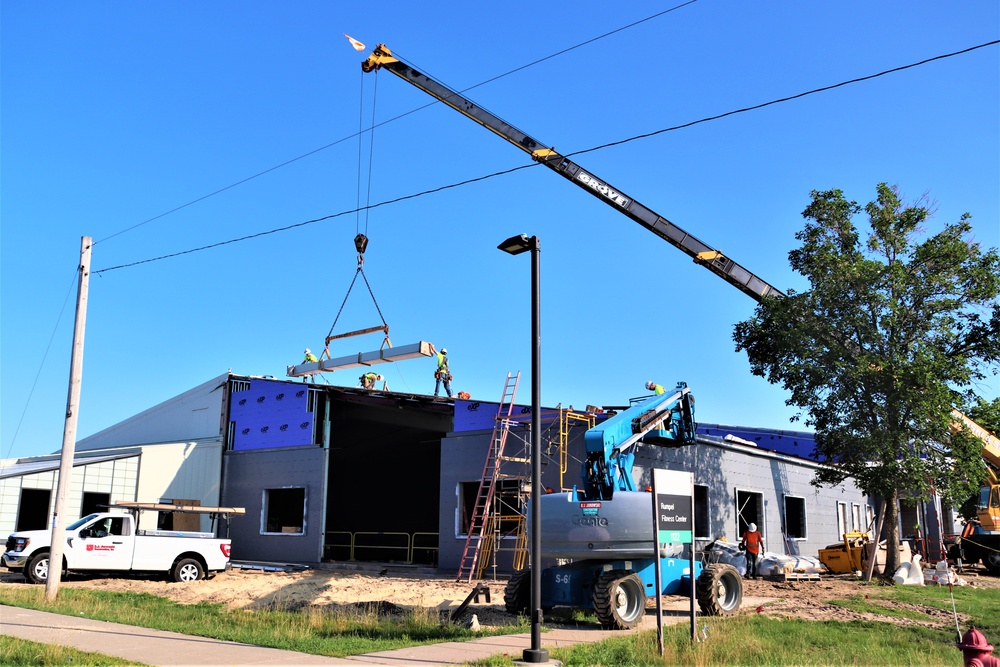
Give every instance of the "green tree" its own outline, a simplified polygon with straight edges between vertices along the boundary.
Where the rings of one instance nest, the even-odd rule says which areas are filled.
[[[993,435],[1000,433],[1000,398],[996,398],[991,401],[978,397],[976,401],[966,409],[965,414],[977,424]],[[959,514],[966,519],[977,519],[977,508],[981,497],[978,492],[968,497],[959,507]],[[981,483],[987,483],[988,475],[984,473],[980,478]],[[984,460],[984,466],[988,465]],[[1000,474],[998,470],[993,471]]]
[[[933,488],[950,504],[964,500],[981,479],[983,465],[978,444],[966,431],[949,436],[951,406],[973,402],[973,383],[996,371],[1000,352],[1000,259],[995,248],[985,251],[972,241],[969,215],[918,242],[932,213],[925,204],[903,206],[897,189],[879,183],[876,200],[866,206],[869,230],[864,242],[853,220],[863,211],[856,202],[847,200],[839,189],[814,193],[803,215],[807,225],[795,236],[803,245],[789,253],[790,266],[809,280],[810,289],[784,298],[764,299],[751,318],[735,326],[736,351],[746,350],[753,372],[791,392],[787,404],[801,409],[797,416],[816,431],[816,458],[828,464],[815,475],[814,485],[835,484],[852,477],[866,494],[886,499],[887,562],[883,574],[890,577],[898,567],[898,500],[926,499]]]
[[[996,398],[991,401],[978,397],[974,404],[967,409],[966,413],[971,419],[991,433],[995,435],[1000,434],[1000,397]]]

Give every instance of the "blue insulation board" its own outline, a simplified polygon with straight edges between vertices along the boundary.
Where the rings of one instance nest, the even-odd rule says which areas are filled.
[[[815,438],[813,433],[800,431],[791,431],[751,427],[702,423],[697,423],[696,432],[701,435],[723,438],[727,435],[732,435],[756,444],[760,448],[784,454],[812,460],[815,448]]]
[[[312,444],[313,424],[313,413],[307,410],[308,391],[306,386],[298,387],[283,383],[254,379],[247,390],[232,393],[230,408],[230,421],[234,423],[234,450],[248,450],[299,446]]]

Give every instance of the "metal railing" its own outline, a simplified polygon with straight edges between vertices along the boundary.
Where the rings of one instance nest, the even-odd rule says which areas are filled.
[[[414,564],[416,555],[422,555],[428,558],[419,560],[420,564],[437,564],[438,533],[426,532],[407,533],[403,532],[368,531],[326,531],[325,536],[323,560],[356,561],[390,561]]]

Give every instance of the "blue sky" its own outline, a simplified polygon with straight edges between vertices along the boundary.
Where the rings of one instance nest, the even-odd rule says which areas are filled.
[[[530,260],[497,251],[501,240],[524,231],[542,239],[542,401],[547,405],[624,404],[649,378],[668,386],[685,380],[698,398],[698,421],[791,429],[785,391],[751,375],[745,355],[734,352],[732,326],[753,313],[754,302],[643,228],[541,167],[174,258],[104,272],[100,270],[234,239],[387,201],[530,163],[525,154],[441,104],[380,126],[359,145],[357,130],[427,105],[431,98],[387,73],[361,75],[360,62],[378,42],[454,89],[464,89],[664,11],[679,3],[543,3],[514,0],[500,5],[447,2],[379,6],[328,2],[8,2],[2,4],[2,170],[0,258],[0,459],[52,452],[62,443],[80,237],[94,238],[78,436],[84,437],[225,372],[282,377],[306,347],[321,349],[356,271],[355,233],[368,234],[365,271],[395,346],[425,340],[449,348],[456,388],[488,401],[499,399],[507,372],[523,371],[518,399],[530,401]],[[811,191],[838,188],[864,205],[882,180],[897,185],[910,203],[926,195],[937,209],[928,232],[968,211],[983,246],[1000,246],[1000,48],[996,45],[878,78],[573,158],[581,165],[784,290],[807,287],[786,262]],[[998,39],[1000,14],[997,2],[728,2],[700,0],[475,88],[468,97],[564,155],[890,69]],[[382,367],[392,390],[431,394],[433,362],[415,360]],[[361,280],[345,303],[334,334],[382,324]],[[333,344],[334,357],[378,348],[378,335]],[[359,371],[329,374],[331,384],[355,386]],[[979,389],[987,399],[999,395],[995,377]],[[351,49],[344,32],[368,45],[364,54]]]

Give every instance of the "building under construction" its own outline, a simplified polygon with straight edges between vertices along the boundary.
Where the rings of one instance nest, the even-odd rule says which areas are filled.
[[[68,511],[72,514],[116,501],[182,501],[195,504],[246,507],[246,515],[233,518],[228,526],[235,560],[298,563],[357,561],[428,565],[472,579],[507,574],[525,563],[525,505],[528,498],[531,408],[516,402],[517,374],[499,378],[496,400],[442,399],[426,395],[344,387],[227,373],[78,442]],[[844,532],[869,530],[872,513],[865,495],[850,482],[820,489],[809,484],[819,463],[811,460],[812,435],[805,433],[699,423],[696,445],[672,449],[641,445],[636,456],[637,482],[644,487],[654,467],[694,472],[695,537],[699,547],[721,537],[734,541],[750,521],[759,525],[770,551],[808,555],[842,539]],[[43,528],[50,514],[59,462],[57,455],[5,462],[0,474],[0,530]],[[553,491],[578,485],[584,452],[583,433],[616,409],[609,406],[575,410],[556,407],[542,409],[542,486]]]

